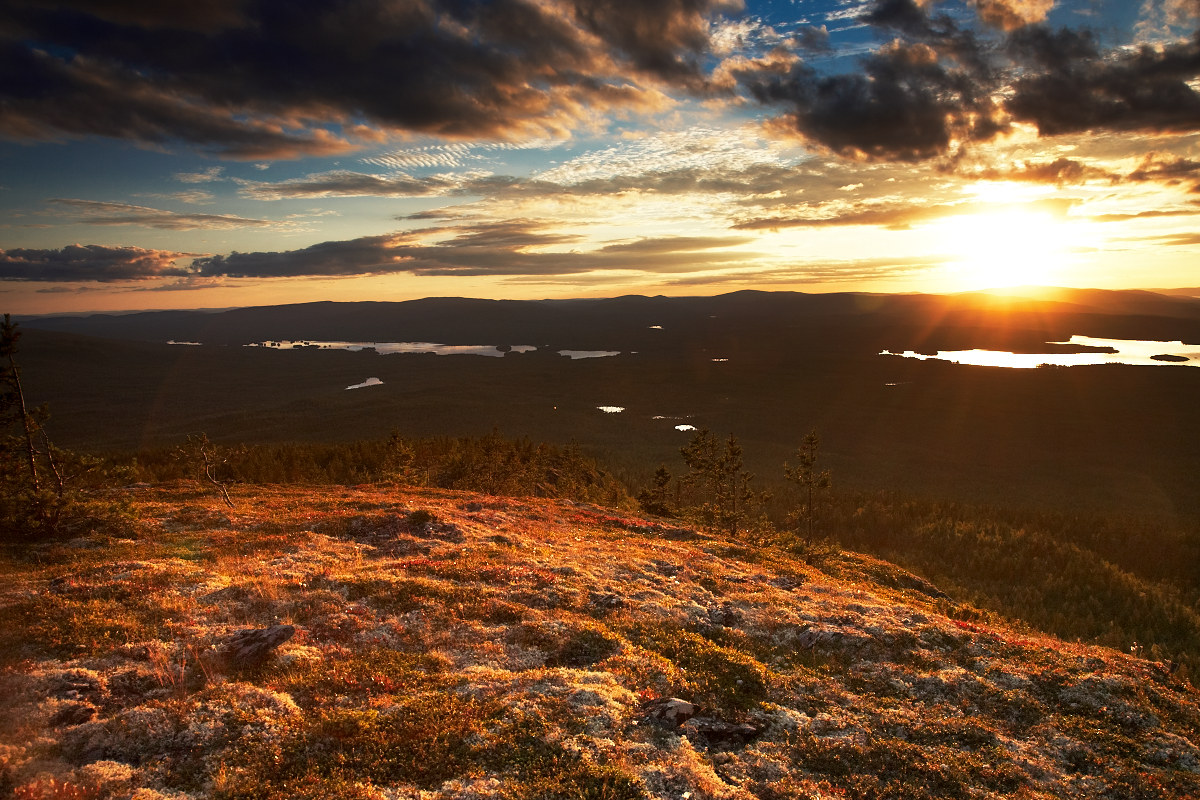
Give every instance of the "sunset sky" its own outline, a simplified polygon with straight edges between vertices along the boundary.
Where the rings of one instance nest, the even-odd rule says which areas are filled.
[[[524,298],[716,293],[748,288],[812,291],[952,291],[1018,284],[1113,288],[1172,288],[1200,286],[1200,0],[346,0],[212,0],[180,4],[153,0],[7,0],[0,9],[0,311],[24,314],[83,310],[220,307],[326,300],[399,300],[429,296]]]

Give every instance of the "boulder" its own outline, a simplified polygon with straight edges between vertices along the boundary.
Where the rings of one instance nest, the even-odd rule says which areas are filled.
[[[276,625],[263,629],[248,629],[239,631],[228,638],[219,649],[220,658],[228,668],[237,671],[256,668],[261,665],[274,655],[274,650],[290,639],[295,633],[295,627],[291,625]]]
[[[696,715],[698,709],[693,703],[677,698],[666,698],[652,701],[643,705],[642,709],[647,719],[661,724],[669,728],[677,728]]]
[[[703,717],[695,717],[685,722],[682,727],[682,731],[692,739],[698,739],[710,746],[743,746],[757,736],[759,732],[758,728],[746,723],[730,723],[718,719]]]

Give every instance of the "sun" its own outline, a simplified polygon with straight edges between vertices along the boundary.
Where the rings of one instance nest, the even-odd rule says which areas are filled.
[[[948,256],[951,281],[962,289],[996,288],[1027,285],[1052,285],[1063,273],[1068,257],[1070,232],[1068,224],[1049,213],[1022,209],[1007,209],[947,218],[937,224],[937,235],[943,252]]]

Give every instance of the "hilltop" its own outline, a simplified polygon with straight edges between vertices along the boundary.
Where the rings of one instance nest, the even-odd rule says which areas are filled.
[[[672,798],[1183,798],[1200,794],[1200,693],[1160,663],[1104,648],[1067,643],[986,616],[911,573],[870,557],[831,551],[812,561],[616,510],[564,500],[516,499],[428,489],[239,487],[232,511],[191,483],[131,489],[138,522],[130,538],[85,537],[4,556],[0,601],[0,777],[4,791],[21,798]],[[259,659],[230,643],[245,630],[271,632]]]

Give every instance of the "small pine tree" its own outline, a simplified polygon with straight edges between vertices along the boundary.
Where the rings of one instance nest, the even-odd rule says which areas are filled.
[[[637,499],[642,510],[647,513],[665,517],[674,517],[678,514],[674,502],[674,493],[672,487],[673,477],[665,465],[660,465],[655,474],[651,487],[640,492]]]
[[[196,473],[198,477],[216,487],[225,503],[230,509],[236,506],[227,490],[233,479],[227,474],[229,462],[235,456],[244,452],[244,447],[234,453],[211,442],[205,433],[189,434],[184,444],[177,449],[176,454],[178,458],[186,463]]]
[[[681,449],[681,454],[690,470],[683,482],[699,494],[699,502],[693,507],[701,522],[712,527],[728,530],[731,535],[736,535],[740,527],[753,518],[768,495],[754,490],[751,485],[754,476],[743,469],[742,448],[732,433],[722,447],[710,431],[703,429],[695,434],[687,446]]]
[[[786,478],[800,487],[804,500],[800,509],[791,516],[792,524],[803,523],[806,529],[806,537],[809,544],[813,541],[816,506],[822,493],[829,490],[832,484],[830,471],[816,469],[820,440],[815,430],[807,434],[796,452],[797,465],[793,466],[785,462],[784,469]]]

